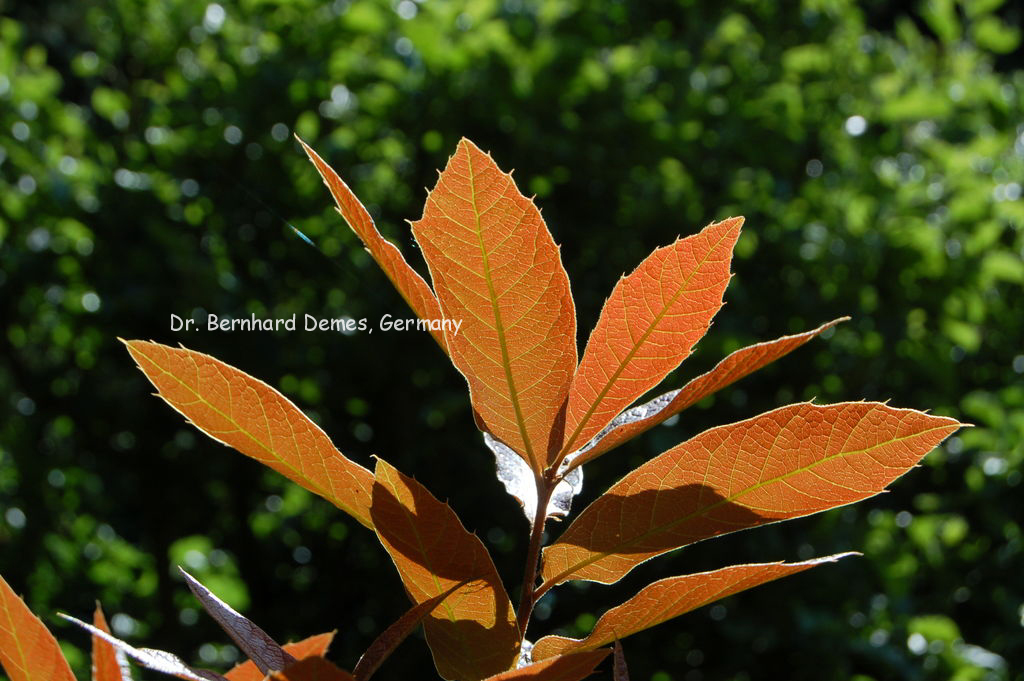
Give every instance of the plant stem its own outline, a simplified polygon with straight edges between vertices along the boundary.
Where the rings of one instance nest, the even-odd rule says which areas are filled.
[[[547,515],[546,510],[555,485],[554,481],[548,480],[546,476],[537,475],[536,479],[537,489],[537,503],[524,572],[520,603],[517,613],[517,620],[521,637],[524,637],[536,601],[535,594],[537,572],[539,564],[540,552]]]

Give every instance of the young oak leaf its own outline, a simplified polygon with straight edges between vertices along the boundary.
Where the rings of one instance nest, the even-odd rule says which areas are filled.
[[[190,589],[207,612],[221,627],[263,674],[273,670],[282,670],[295,663],[296,659],[280,647],[266,632],[225,603],[179,566],[180,571]]]
[[[284,651],[299,661],[309,657],[324,657],[334,637],[334,631],[322,634],[315,635],[294,643],[288,643],[283,646]],[[238,664],[224,675],[227,681],[262,681],[266,675],[261,672],[251,660]]]
[[[712,394],[786,355],[849,317],[843,317],[824,324],[812,330],[745,347],[730,354],[711,370],[691,380],[681,389],[671,391],[621,413],[585,446],[579,450],[579,454],[565,469],[571,471],[660,424]]]
[[[629,677],[628,670],[622,647],[620,642],[617,638],[614,643],[614,666],[613,670],[614,676],[614,681],[629,681]]]
[[[288,399],[267,384],[208,355],[182,347],[174,348],[148,341],[122,341],[140,369],[157,389],[160,397],[207,435],[266,465],[305,488],[323,497],[367,527],[373,528],[369,510],[373,476],[368,470],[348,459],[337,450],[323,431]]]
[[[132,681],[130,669],[123,653],[104,639],[94,635],[92,639],[92,658],[91,675],[92,681]],[[93,626],[110,635],[110,630],[100,605],[97,603],[93,618]]]
[[[730,278],[730,266],[733,248],[739,236],[743,218],[730,218],[707,226],[702,231],[654,251],[631,274],[620,279],[605,304],[572,382],[566,414],[565,440],[556,464],[568,453],[588,442],[632,402],[659,383],[689,355],[697,341],[705,335],[713,317],[723,304],[723,295]]]
[[[512,667],[518,653],[519,637],[513,609],[489,554],[480,539],[467,531],[449,506],[437,500],[421,485],[378,458],[376,467],[371,510],[375,530],[398,570],[407,593],[415,605],[435,598],[454,586],[460,585],[424,619],[426,638],[439,673],[445,680],[476,681]]]
[[[556,656],[514,670],[508,671],[489,677],[484,681],[578,681],[592,674],[597,665],[605,659],[610,651],[606,649]]]
[[[34,615],[3,578],[0,576],[0,664],[12,681],[75,681],[73,674],[55,639],[39,618]]]
[[[544,550],[543,589],[573,578],[612,584],[641,563],[653,557],[710,537],[763,524],[807,515],[874,496],[913,466],[940,442],[963,425],[955,420],[869,401],[821,406],[808,403],[793,404],[738,423],[713,428],[662,454],[631,472],[585,509],[558,541]]]
[[[224,677],[214,672],[189,666],[174,654],[159,650],[143,648],[136,648],[100,629],[68,615],[59,612],[60,617],[90,632],[95,637],[99,637],[144,667],[148,669],[189,681],[226,681]]]
[[[353,676],[348,672],[341,669],[324,658],[314,656],[299,661],[284,670],[271,672],[266,676],[267,681],[353,681]]]
[[[397,248],[379,233],[370,214],[352,191],[334,170],[310,147],[302,140],[296,137],[315,166],[336,202],[339,213],[362,241],[367,250],[414,312],[423,320],[442,319],[441,309],[436,297],[428,284],[408,263]],[[431,328],[431,333],[440,346],[447,351],[447,344],[443,331]]]
[[[422,218],[411,225],[427,262],[444,317],[464,322],[458,334],[446,336],[452,361],[468,381],[472,404],[489,433],[523,457],[538,474],[547,466],[549,448],[560,445],[562,412],[577,359],[575,309],[559,250],[534,203],[520,193],[510,175],[501,171],[490,156],[463,138],[427,198]]]
[[[707,572],[663,579],[650,584],[624,603],[605,612],[599,619],[590,634],[581,640],[558,636],[547,636],[536,642],[533,651],[534,659],[541,660],[558,655],[595,649],[642,631],[726,597],[768,582],[855,554],[845,553],[797,563],[773,563],[738,565]]]
[[[453,585],[445,592],[433,598],[415,605],[407,611],[376,638],[362,655],[353,671],[353,675],[357,681],[365,681],[371,677],[380,666],[415,629],[427,615],[456,590],[465,583],[461,582]]]

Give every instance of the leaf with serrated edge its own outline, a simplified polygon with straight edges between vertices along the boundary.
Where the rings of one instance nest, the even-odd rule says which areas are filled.
[[[428,284],[408,263],[397,248],[379,233],[368,211],[337,173],[310,147],[302,140],[297,138],[308,156],[315,166],[336,202],[338,211],[364,244],[367,250],[414,312],[423,320],[442,320],[442,313],[436,297]],[[448,350],[443,330],[439,327],[429,330],[442,349]]]
[[[614,681],[629,681],[628,669],[621,644],[618,639],[614,641]]]
[[[411,225],[422,250],[445,318],[464,322],[458,334],[446,333],[451,359],[469,383],[472,404],[490,433],[517,452],[539,473],[546,467],[549,449],[560,444],[562,411],[577,359],[575,309],[560,253],[534,203],[520,193],[510,175],[501,171],[490,156],[463,138],[427,198],[422,218]]]
[[[380,666],[422,621],[434,609],[464,583],[459,583],[452,586],[445,592],[433,598],[413,606],[376,638],[362,655],[353,671],[353,676],[359,681],[364,681],[372,676]]]
[[[484,681],[578,681],[592,674],[597,665],[611,652],[607,649],[598,650],[553,657],[524,667],[498,674]]]
[[[543,576],[548,587],[572,578],[612,584],[644,560],[716,535],[814,513],[875,496],[963,424],[953,419],[867,401],[821,406],[805,403],[790,405],[738,423],[713,428],[672,449],[632,471],[589,506],[544,554]]]
[[[432,496],[424,487],[378,458],[371,511],[377,534],[397,568],[410,599],[417,604],[436,597],[455,585],[465,581],[424,620],[426,638],[439,673],[446,679],[475,681],[511,667],[518,652],[519,636],[513,609],[489,554],[480,539],[465,529],[452,509]]]
[[[91,675],[92,681],[133,681],[125,655],[119,650],[105,640],[97,636],[92,636],[92,658]],[[93,626],[109,634],[109,628],[100,605],[97,603],[93,618]]]
[[[3,578],[0,576],[0,664],[12,681],[76,681],[55,639],[39,618],[34,615]]]
[[[591,633],[582,640],[556,636],[546,636],[535,643],[533,653],[534,659],[541,660],[557,655],[595,649],[647,629],[721,599],[762,584],[855,554],[845,553],[797,563],[773,563],[738,565],[702,573],[667,578],[652,583],[624,603],[609,610],[600,617]]]
[[[745,347],[732,353],[716,365],[712,370],[693,379],[682,388],[659,396],[643,404],[628,409],[620,414],[585,446],[566,469],[570,471],[660,424],[712,394],[784,356],[835,325],[850,318],[843,317],[824,324],[812,330]]]
[[[282,649],[290,655],[300,661],[308,657],[323,657],[326,653],[334,636],[334,632],[330,632],[312,636],[297,642],[285,644]],[[238,664],[224,675],[228,681],[262,681],[265,677],[251,660],[246,660],[245,662]]]
[[[326,434],[289,400],[267,384],[208,355],[185,348],[174,348],[148,341],[122,341],[140,368],[157,389],[159,396],[207,435],[266,465],[305,488],[323,497],[367,527],[372,528],[369,509],[373,477],[371,472],[348,459],[335,448]]]
[[[586,443],[606,426],[626,407],[659,383],[691,353],[693,347],[706,333],[713,317],[722,306],[724,292],[729,281],[732,253],[744,218],[730,218],[707,226],[700,232],[655,250],[629,275],[620,279],[605,304],[573,380],[569,395],[565,427],[566,436],[559,458]]]
[[[77,625],[109,643],[129,657],[148,669],[190,681],[226,681],[224,677],[214,672],[189,666],[174,654],[158,650],[143,648],[136,648],[125,642],[89,624],[60,612],[59,616]]]
[[[268,681],[353,681],[353,676],[322,657],[310,657],[299,661],[282,671],[272,671],[267,677]]]
[[[185,579],[186,583],[203,607],[239,647],[244,654],[251,659],[264,675],[272,670],[282,670],[296,662],[295,658],[288,654],[262,629],[236,611],[216,596],[197,580],[179,566],[179,570]]]

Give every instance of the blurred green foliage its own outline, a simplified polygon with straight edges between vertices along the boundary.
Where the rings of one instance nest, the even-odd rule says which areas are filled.
[[[638,462],[711,425],[737,420],[793,400],[887,399],[974,422],[882,497],[828,514],[716,540],[647,564],[616,587],[569,586],[541,602],[539,626],[582,634],[598,614],[655,578],[737,562],[804,558],[854,548],[866,554],[731,599],[626,642],[634,678],[661,681],[716,679],[1024,679],[1024,557],[1020,524],[1024,426],[1024,89],[1021,2],[933,0],[908,5],[842,0],[695,2],[473,0],[468,2],[104,0],[0,1],[0,387],[7,411],[0,425],[0,570],[66,643],[84,679],[87,641],[52,618],[57,608],[82,616],[100,598],[118,634],[221,669],[239,654],[198,611],[174,569],[182,563],[280,640],[339,628],[331,657],[347,665],[407,605],[376,538],[333,508],[192,430],[150,393],[116,336],[186,343],[277,385],[323,425],[343,451],[363,464],[378,453],[427,484],[485,538],[510,589],[517,589],[526,530],[514,502],[505,498],[470,415],[463,382],[425,334],[171,333],[168,316],[401,315],[404,305],[330,206],[329,195],[290,137],[300,133],[344,175],[406,254],[420,264],[404,219],[418,217],[425,191],[462,134],[489,150],[538,201],[562,249],[584,330],[592,325],[614,281],[655,247],[729,214],[748,216],[725,306],[696,355],[669,380],[672,388],[742,344],[802,330],[847,313],[853,321],[591,468],[581,505]],[[382,678],[418,678],[430,664],[426,646],[412,641],[381,672]],[[297,239],[274,214],[283,215],[317,242],[323,256]]]

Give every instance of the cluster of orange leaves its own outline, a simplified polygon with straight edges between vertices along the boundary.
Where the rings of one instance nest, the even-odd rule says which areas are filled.
[[[548,590],[571,579],[613,583],[648,559],[713,536],[821,511],[876,495],[961,425],[953,419],[880,403],[796,404],[699,434],[633,470],[585,509],[541,555],[539,575],[528,568],[519,618],[484,544],[464,527],[451,508],[410,477],[380,458],[373,472],[346,458],[302,411],[272,387],[205,354],[146,341],[126,341],[128,351],[164,400],[202,431],[320,495],[376,533],[397,568],[413,607],[374,644],[351,674],[322,659],[331,636],[321,636],[280,648],[241,615],[203,601],[245,652],[259,632],[253,660],[222,676],[176,662],[170,673],[193,679],[366,679],[411,630],[422,623],[439,675],[458,681],[519,679],[574,681],[590,674],[615,645],[615,678],[627,676],[618,640],[731,594],[850,554],[795,563],[748,564],[659,580],[603,615],[585,639],[546,635],[530,648],[524,637],[532,605]],[[462,320],[458,333],[440,324],[432,335],[468,383],[473,412],[480,430],[521,459],[538,506],[524,509],[539,537],[553,489],[574,470],[800,346],[841,321],[738,350],[682,388],[632,407],[688,356],[721,307],[743,218],[725,219],[655,251],[615,286],[579,360],[575,307],[559,251],[537,208],[485,152],[463,139],[428,196],[422,218],[411,225],[430,272],[429,285],[377,230],[368,212],[338,175],[309,147],[302,144],[336,200],[340,212],[408,304],[424,320]],[[0,661],[13,681],[71,681],[72,675],[52,636],[4,581],[0,580]],[[152,666],[154,658],[109,636],[98,609],[93,627],[93,681],[124,681],[123,653]],[[264,647],[278,655],[260,659]]]

